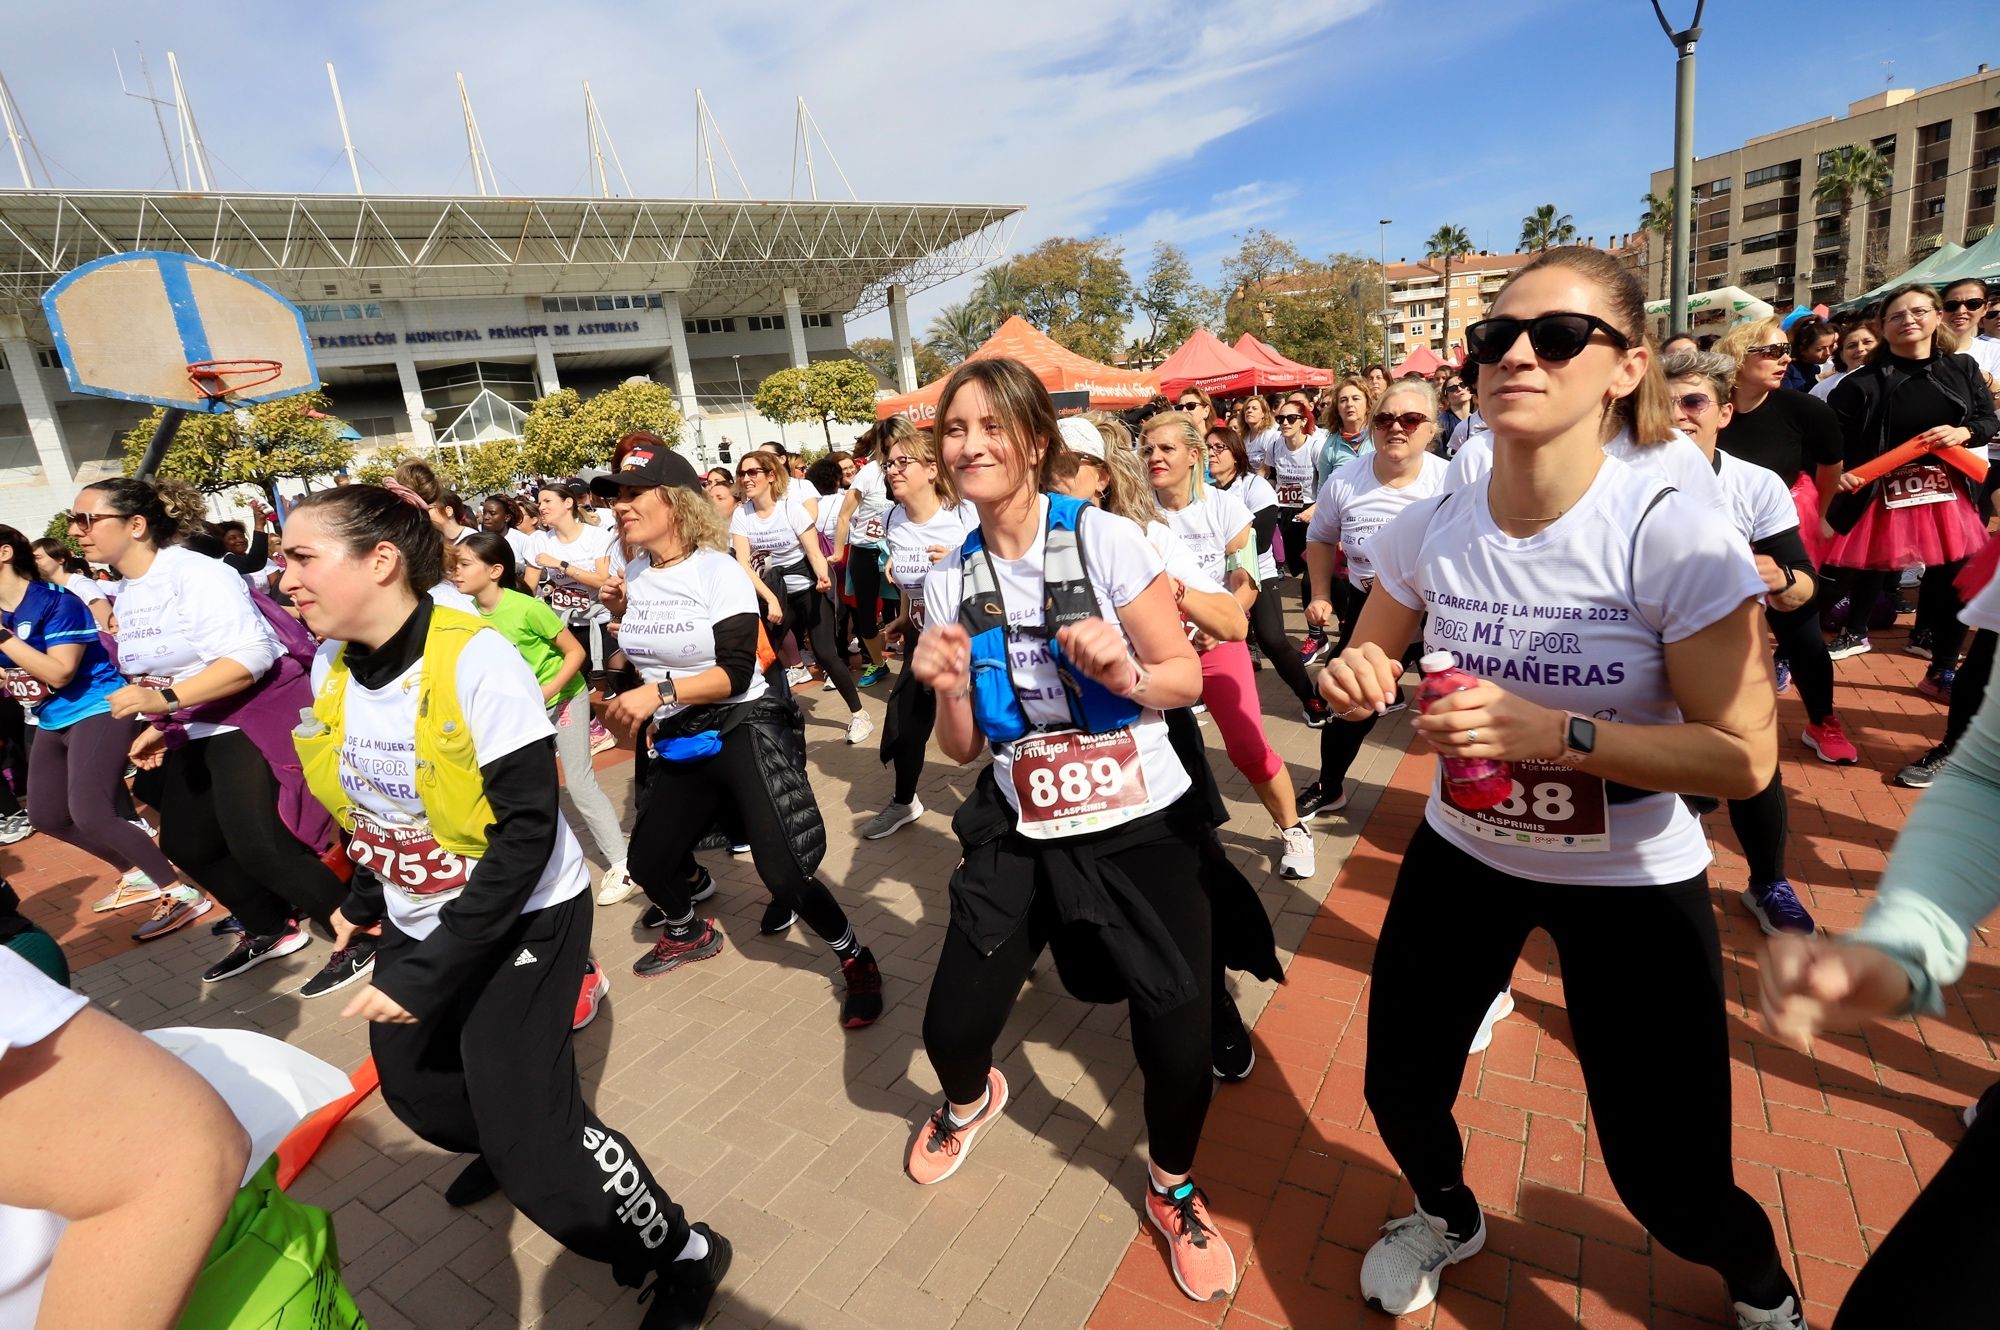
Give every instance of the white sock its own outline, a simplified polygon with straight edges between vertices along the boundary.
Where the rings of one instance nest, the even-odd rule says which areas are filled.
[[[709,1243],[700,1231],[691,1228],[686,1242],[675,1260],[702,1260],[709,1254]]]
[[[947,1115],[953,1125],[959,1127],[971,1125],[984,1111],[990,1099],[990,1090],[983,1094],[980,1100],[969,1116],[961,1118],[956,1110],[948,1108]]]

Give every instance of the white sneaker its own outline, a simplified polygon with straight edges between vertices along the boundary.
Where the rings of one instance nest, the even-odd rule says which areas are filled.
[[[129,824],[139,830],[150,838],[157,838],[158,831],[144,816],[128,820]]]
[[[1964,1126],[1969,1129],[1973,1126],[1979,1114],[1979,1105],[1978,1100],[1964,1106],[1959,1115]]]
[[[1476,1232],[1464,1242],[1454,1242],[1445,1231],[1444,1222],[1420,1211],[1384,1226],[1385,1236],[1373,1245],[1364,1258],[1360,1279],[1363,1300],[1388,1314],[1401,1316],[1429,1305],[1436,1298],[1444,1269],[1481,1251],[1488,1231],[1482,1211]]]
[[[1739,1301],[1733,1304],[1738,1330],[1808,1330],[1806,1321],[1794,1298],[1788,1296],[1776,1309],[1757,1309]]]
[[[614,905],[629,899],[638,889],[638,884],[632,880],[627,871],[627,860],[621,859],[610,864],[599,879],[596,903],[602,906]]]
[[[824,677],[820,691],[825,692],[829,692],[836,691],[836,685],[829,674]]]
[[[809,671],[803,666],[794,666],[787,669],[786,676],[788,684],[794,689],[802,688],[810,682],[811,676]]]
[[[1306,880],[1312,878],[1317,870],[1314,846],[1310,831],[1301,824],[1281,830],[1284,847],[1280,863],[1282,877],[1295,880]]]
[[[1515,1011],[1515,1003],[1510,990],[1503,990],[1491,1003],[1468,1049],[1468,1056],[1476,1055],[1484,1051],[1491,1043],[1495,1026]]]
[[[918,798],[914,798],[907,804],[892,802],[861,828],[864,838],[872,840],[885,838],[902,827],[918,820],[926,811]]]
[[[875,725],[871,716],[864,709],[853,712],[847,729],[846,740],[851,746],[863,743],[874,733]]]

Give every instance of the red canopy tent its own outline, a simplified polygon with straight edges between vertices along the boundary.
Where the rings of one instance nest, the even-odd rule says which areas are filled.
[[[1157,369],[1163,393],[1171,398],[1193,386],[1213,395],[1236,395],[1269,386],[1282,386],[1271,383],[1272,369],[1250,360],[1203,328],[1198,330]]]
[[[1018,316],[1012,316],[967,359],[1010,358],[1025,363],[1051,392],[1088,391],[1092,408],[1124,409],[1141,405],[1159,392],[1158,375],[1101,365],[1057,343]],[[922,427],[933,425],[944,382],[943,378],[912,392],[889,397],[877,402],[878,420],[901,414]]]
[[[1412,373],[1428,378],[1435,374],[1446,363],[1426,346],[1420,344],[1411,354],[1393,368],[1389,374],[1392,379],[1404,377]]]
[[[1306,366],[1287,358],[1246,332],[1233,347],[1238,353],[1272,371],[1277,376],[1267,382],[1267,386],[1283,388],[1322,387],[1331,385],[1335,378],[1333,371]]]

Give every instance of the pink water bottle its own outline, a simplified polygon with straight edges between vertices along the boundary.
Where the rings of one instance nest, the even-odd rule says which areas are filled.
[[[1477,810],[1493,807],[1511,796],[1513,783],[1509,764],[1491,759],[1470,759],[1440,755],[1443,783],[1452,803],[1462,809]],[[1424,677],[1418,693],[1419,711],[1428,712],[1432,703],[1453,693],[1473,687],[1480,680],[1456,666],[1453,656],[1448,650],[1426,653],[1418,662]]]

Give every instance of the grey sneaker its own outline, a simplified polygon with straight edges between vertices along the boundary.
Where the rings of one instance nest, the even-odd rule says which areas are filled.
[[[920,799],[914,798],[908,804],[892,802],[862,827],[863,838],[872,840],[884,838],[921,817],[925,811]]]
[[[134,941],[146,942],[176,931],[208,912],[212,906],[210,900],[199,891],[183,886],[176,886],[166,890],[158,899],[153,912],[147,921],[139,926],[131,935]]]
[[[1437,1297],[1443,1269],[1478,1253],[1483,1247],[1488,1232],[1482,1212],[1477,1230],[1464,1241],[1455,1241],[1445,1230],[1444,1222],[1419,1211],[1384,1226],[1385,1236],[1374,1244],[1365,1256],[1360,1278],[1363,1299],[1381,1311],[1400,1316],[1427,1306]]]
[[[1919,758],[1901,769],[1895,777],[1895,783],[1906,788],[1925,789],[1931,786],[1949,757],[1949,750],[1942,745],[1936,745],[1929,749]]]
[[[1809,1330],[1802,1311],[1793,1297],[1788,1296],[1778,1307],[1771,1309],[1759,1309],[1740,1302],[1733,1304],[1738,1330]]]

